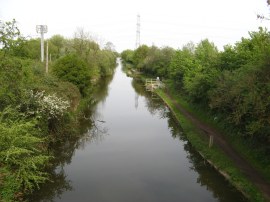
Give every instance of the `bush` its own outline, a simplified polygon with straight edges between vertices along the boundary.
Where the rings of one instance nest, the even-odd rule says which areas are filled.
[[[90,84],[91,78],[89,70],[87,67],[86,62],[83,61],[80,57],[75,54],[69,54],[57,60],[53,66],[53,73],[59,78],[64,81],[68,81],[72,83],[78,87],[82,95],[86,95],[90,88]]]
[[[43,154],[45,148],[43,145],[45,139],[40,137],[41,135],[39,130],[36,126],[38,122],[34,119],[26,120],[24,114],[20,113],[15,109],[7,107],[0,114],[0,149],[1,147],[0,156],[0,168],[2,175],[0,182],[2,181],[2,185],[0,187],[1,197],[6,201],[10,201],[14,199],[14,193],[17,193],[21,191],[25,192],[32,191],[34,187],[43,182],[48,178],[42,170],[45,164],[49,160],[49,156]]]
[[[8,105],[13,104],[17,104],[20,99],[20,94],[22,79],[22,66],[20,60],[19,60],[15,58],[6,58],[8,57],[2,58],[0,56],[0,107],[1,111],[4,108]]]

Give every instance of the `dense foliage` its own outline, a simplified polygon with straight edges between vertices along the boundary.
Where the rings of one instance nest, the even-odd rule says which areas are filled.
[[[130,50],[123,51],[121,55],[123,61],[127,63],[132,64],[140,71],[144,73],[149,75],[158,76],[166,78],[168,75],[168,67],[170,63],[171,59],[175,53],[175,51],[171,48],[167,47],[160,49],[154,46],[150,47],[145,46],[147,45],[143,45],[134,51]]]
[[[23,199],[23,195],[30,192],[51,177],[44,171],[50,166],[50,162],[54,157],[49,146],[56,143],[59,144],[69,136],[76,134],[77,117],[83,107],[78,107],[81,99],[90,100],[92,90],[101,78],[112,74],[116,63],[116,54],[109,50],[102,50],[97,43],[92,40],[83,32],[77,33],[73,39],[66,39],[58,34],[48,40],[51,61],[49,63],[49,73],[45,74],[45,64],[40,62],[40,39],[27,39],[21,36],[15,20],[8,22],[0,22],[0,136],[0,201],[14,201]]]
[[[215,45],[206,39],[197,44],[190,43],[178,50],[173,50],[169,48],[162,48],[142,46],[135,50],[125,50],[121,54],[124,63],[129,65],[141,72],[150,76],[162,78],[168,82],[175,88],[177,92],[187,97],[190,101],[203,107],[212,112],[213,116],[220,120],[235,130],[237,134],[265,152],[265,157],[269,156],[270,152],[270,74],[270,34],[266,29],[261,28],[256,32],[249,32],[250,38],[243,38],[233,46],[229,45],[224,47],[224,51],[218,51]]]
[[[86,94],[86,90],[89,89],[90,85],[90,79],[91,81],[90,73],[88,70],[86,63],[83,59],[76,55],[72,54],[67,54],[69,55],[64,56],[57,60],[53,69],[53,73],[59,78],[65,81],[71,82],[72,83],[78,87],[81,93],[85,95]]]

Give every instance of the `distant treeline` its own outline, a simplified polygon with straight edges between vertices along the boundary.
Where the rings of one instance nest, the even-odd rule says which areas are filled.
[[[45,41],[49,43],[49,54],[51,59],[49,62],[49,72],[45,74],[45,63],[40,63],[40,39],[29,39],[22,36],[16,24],[15,20],[8,22],[0,21],[0,201],[13,201],[22,200],[24,195],[37,187],[41,183],[45,182],[49,177],[45,171],[50,165],[49,163],[53,156],[49,149],[51,145],[65,139],[70,136],[77,134],[78,116],[83,107],[81,103],[90,103],[93,90],[100,80],[102,78],[113,74],[116,63],[116,54],[109,45],[103,49],[86,33],[82,30],[77,31],[73,39],[67,39],[60,35],[56,35]],[[84,102],[80,102],[83,98]]]
[[[160,48],[154,46],[150,47],[143,45],[135,50],[126,50],[121,53],[122,60],[128,67],[136,69],[146,75],[154,77],[159,77],[171,84],[176,92],[186,97],[189,101],[201,106],[211,112],[216,119],[234,130],[236,134],[244,139],[253,143],[264,151],[265,157],[270,156],[270,34],[266,29],[261,28],[256,32],[249,32],[249,38],[243,38],[238,42],[233,45],[224,46],[224,51],[219,51],[213,43],[206,39],[197,44],[189,43],[181,49],[177,50],[168,47]]]

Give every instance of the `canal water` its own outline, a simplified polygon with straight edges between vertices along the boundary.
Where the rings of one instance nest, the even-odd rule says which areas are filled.
[[[242,195],[238,192],[221,176],[201,158],[186,139],[181,127],[176,123],[168,108],[156,97],[150,93],[145,91],[143,84],[128,77],[123,73],[121,64],[118,59],[118,66],[112,79],[106,82],[96,95],[97,104],[92,107],[89,113],[85,115],[85,122],[82,132],[82,136],[74,140],[70,140],[55,149],[57,162],[52,171],[52,181],[44,185],[30,197],[29,201],[98,202],[200,202],[223,201],[234,202],[245,201]],[[90,123],[92,118],[95,122],[94,126]]]

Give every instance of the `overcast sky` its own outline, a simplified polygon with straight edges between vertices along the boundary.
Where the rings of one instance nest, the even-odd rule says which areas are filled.
[[[118,51],[135,48],[137,15],[140,14],[141,34],[141,44],[151,45],[155,45],[159,47],[168,46],[175,48],[180,48],[190,41],[197,43],[206,38],[215,43],[218,48],[222,50],[223,45],[232,44],[244,37],[248,37],[248,31],[257,31],[259,26],[265,27],[269,28],[270,21],[265,21],[257,20],[256,15],[261,13],[269,17],[269,9],[265,0],[160,0],[55,0],[0,0],[0,20],[6,21],[10,21],[14,18],[18,21],[19,27],[24,36],[38,37],[35,28],[37,24],[46,24],[48,27],[48,33],[44,36],[47,38],[59,33],[65,37],[73,37],[75,31],[79,27],[90,33],[102,43],[109,41],[113,43]]]

